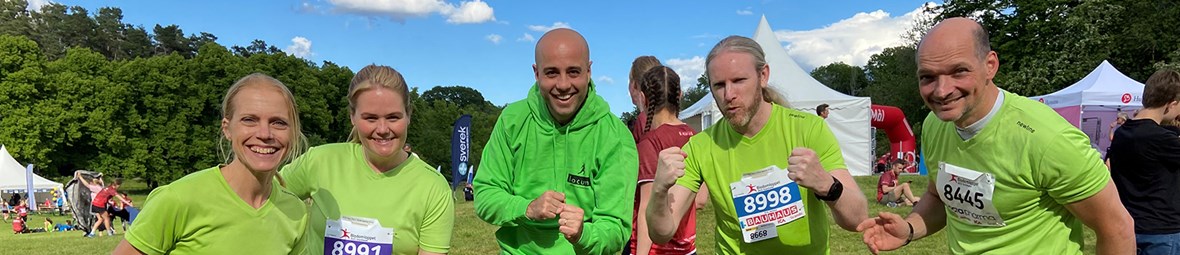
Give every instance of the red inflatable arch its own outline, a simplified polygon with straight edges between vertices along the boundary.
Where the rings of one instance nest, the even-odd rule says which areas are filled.
[[[911,166],[907,167],[906,171],[912,173],[917,173],[916,164],[912,164],[917,160],[916,149],[916,139],[901,109],[893,106],[877,105],[871,105],[871,126],[886,133],[890,142],[890,159],[903,159],[911,163]]]

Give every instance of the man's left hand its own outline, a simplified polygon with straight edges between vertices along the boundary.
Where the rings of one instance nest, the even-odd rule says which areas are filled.
[[[583,209],[577,207],[566,203],[559,218],[559,230],[568,241],[575,243],[579,240],[582,233],[583,221],[584,213]]]
[[[833,178],[828,172],[824,170],[816,154],[813,150],[804,147],[800,147],[792,150],[790,157],[788,159],[788,177],[800,185],[811,190],[821,196],[826,196],[829,189],[833,184]]]

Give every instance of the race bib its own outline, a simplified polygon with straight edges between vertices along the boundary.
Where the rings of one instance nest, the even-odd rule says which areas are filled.
[[[802,218],[805,214],[804,206],[797,183],[788,178],[788,172],[775,166],[770,166],[756,172],[744,174],[741,180],[730,184],[734,204],[743,234],[743,239],[747,244],[777,237],[776,227],[783,225]]]
[[[378,220],[360,217],[343,216],[338,220],[327,220],[325,230],[323,255],[388,255],[392,254],[393,229],[382,227]]]
[[[993,204],[993,193],[995,185],[995,179],[993,175],[956,166],[943,162],[939,162],[940,169],[936,184],[942,201],[958,218],[975,225],[993,227],[1006,225]]]

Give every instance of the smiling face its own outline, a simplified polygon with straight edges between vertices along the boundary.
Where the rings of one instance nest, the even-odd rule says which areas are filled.
[[[358,139],[363,146],[368,156],[384,159],[392,158],[407,153],[404,149],[408,127],[410,122],[409,116],[406,112],[404,96],[386,87],[373,86],[369,89],[359,92],[356,98],[355,110],[351,116],[351,121],[357,131]]]
[[[292,113],[289,109],[290,103],[282,91],[276,87],[262,84],[252,84],[243,86],[230,101],[233,110],[226,117],[222,119],[221,128],[223,134],[230,142],[234,157],[232,164],[242,164],[249,170],[253,172],[265,172],[276,171],[281,164],[288,149],[292,134]]]
[[[984,108],[991,105],[988,99],[999,91],[992,82],[999,64],[997,55],[992,50],[985,53],[979,52],[977,45],[976,29],[983,29],[972,21],[965,19],[948,19],[931,30],[920,44],[917,51],[919,55],[918,62],[919,91],[927,107],[942,121],[954,122],[958,127],[965,127],[984,117],[991,108]]]
[[[566,29],[556,29],[547,33],[538,42],[535,54],[536,62],[533,66],[533,70],[540,89],[540,93],[544,98],[551,116],[560,124],[565,124],[572,120],[587,97],[591,74],[591,63],[589,59],[589,50],[584,38],[572,30]]]
[[[764,103],[762,94],[763,88],[768,86],[769,67],[764,65],[762,69],[756,68],[753,56],[747,53],[735,51],[724,51],[717,54],[707,67],[707,71],[710,82],[710,88],[715,101],[723,114],[734,127],[741,129],[747,127],[758,112],[760,104]]]

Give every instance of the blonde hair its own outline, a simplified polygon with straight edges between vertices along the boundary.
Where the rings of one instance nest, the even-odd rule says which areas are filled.
[[[221,114],[224,119],[231,119],[236,109],[233,100],[244,87],[255,85],[270,85],[280,91],[288,103],[286,108],[290,114],[288,126],[292,135],[288,144],[288,148],[282,159],[280,166],[286,164],[303,153],[307,149],[306,138],[302,132],[301,128],[301,124],[294,96],[287,87],[277,79],[261,73],[253,73],[238,80],[228,89],[222,101],[221,108]],[[234,159],[233,151],[227,143],[229,138],[222,135],[218,142],[219,154],[226,165]]]
[[[731,35],[715,45],[706,57],[706,74],[708,74],[709,65],[717,55],[726,52],[735,52],[748,54],[752,56],[757,80],[761,81],[761,71],[767,64],[764,52],[759,44],[751,38],[735,35]],[[762,95],[763,101],[778,104],[784,107],[789,107],[788,102],[777,94],[775,89],[771,88],[768,83],[768,86],[760,89]]]
[[[351,81],[347,96],[349,104],[349,112],[350,116],[355,114],[357,101],[360,93],[376,88],[387,88],[396,93],[400,93],[402,97],[407,121],[409,120],[413,110],[413,105],[410,99],[408,87],[402,75],[397,71],[389,66],[385,66],[370,64],[357,72]],[[353,126],[348,139],[349,142],[360,143],[360,135],[358,130]]]

